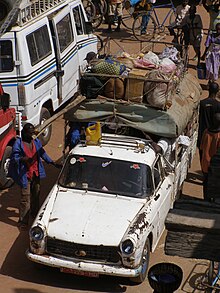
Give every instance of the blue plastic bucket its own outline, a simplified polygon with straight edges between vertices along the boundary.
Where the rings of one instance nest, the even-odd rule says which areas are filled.
[[[200,63],[197,67],[197,73],[198,79],[206,79],[206,64],[204,63]]]

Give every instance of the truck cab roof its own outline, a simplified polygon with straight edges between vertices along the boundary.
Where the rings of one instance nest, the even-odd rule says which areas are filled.
[[[85,145],[80,143],[74,148],[70,152],[70,154],[99,157],[113,159],[127,161],[137,163],[142,163],[147,165],[152,166],[156,158],[156,154],[152,147],[150,146],[149,141],[143,139],[113,134],[103,134],[99,144],[95,145]]]

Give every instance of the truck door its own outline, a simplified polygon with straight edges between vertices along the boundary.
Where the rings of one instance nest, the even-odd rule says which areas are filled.
[[[159,236],[161,235],[164,229],[165,225],[164,226],[166,215],[167,217],[168,212],[172,205],[172,201],[173,179],[172,180],[173,175],[172,174],[168,175],[165,174],[164,168],[162,168],[162,166],[161,157],[159,157],[154,165],[153,169],[153,173],[155,190],[155,194],[154,199],[156,203],[157,207],[158,217],[158,229],[157,229]]]
[[[92,51],[96,53],[97,53],[97,37],[90,32],[91,33],[88,33],[88,29],[86,21],[87,21],[84,9],[83,8],[81,3],[76,4],[71,7],[74,19],[75,27],[79,57],[79,61],[81,69],[82,70],[84,70],[87,64],[85,60],[87,53]]]
[[[79,63],[77,46],[76,42],[76,38],[74,35],[73,27],[71,19],[70,11],[70,7],[66,7],[53,17],[52,22],[54,43],[56,52],[57,62],[57,74],[58,82],[59,100],[60,104],[66,101],[73,96],[77,89],[79,78]]]
[[[2,84],[3,88],[5,92],[10,94],[11,102],[9,103],[13,106],[18,105],[18,94],[17,87],[18,83],[17,76],[17,66],[16,68],[17,62],[16,52],[15,39],[15,34],[11,32],[7,32],[0,40],[0,81]]]

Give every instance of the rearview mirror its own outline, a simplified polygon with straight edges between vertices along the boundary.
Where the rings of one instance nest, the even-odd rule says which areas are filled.
[[[93,31],[92,23],[90,22],[86,22],[85,24],[86,34],[91,34]]]

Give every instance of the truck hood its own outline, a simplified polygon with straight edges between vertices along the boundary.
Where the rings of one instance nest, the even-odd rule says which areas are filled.
[[[80,192],[78,193],[69,191],[67,192],[58,192],[53,207],[48,224],[47,231],[47,236],[66,241],[91,245],[99,245],[118,246],[129,225],[143,205],[145,201],[132,198],[113,197],[107,194],[103,195],[99,194]]]

